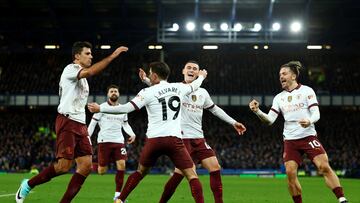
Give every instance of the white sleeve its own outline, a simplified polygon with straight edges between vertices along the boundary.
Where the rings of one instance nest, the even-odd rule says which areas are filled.
[[[274,123],[278,116],[278,113],[277,113],[271,109],[268,114],[267,114],[263,112],[259,109],[255,114],[264,122],[270,125],[272,125]]]
[[[212,106],[214,107],[208,109],[210,112],[222,120],[231,125],[234,125],[236,122],[236,120],[235,120],[223,111],[223,109],[222,109],[216,105]]]
[[[134,105],[130,102],[127,103],[123,105],[111,106],[110,106],[105,103],[100,105],[100,112],[104,113],[115,114],[126,114],[135,110],[136,109]]]
[[[63,73],[65,78],[72,80],[77,80],[80,73],[83,69],[80,65],[76,64],[71,64],[69,65],[65,68]]]
[[[204,107],[205,109],[209,109],[215,106],[215,105],[206,89],[202,89],[204,93],[205,99],[204,103]]]
[[[268,125],[272,125],[275,121],[277,119],[278,115],[280,112],[280,108],[278,103],[277,100],[278,97],[277,96],[273,99],[273,103],[271,108],[268,114],[266,114],[259,109],[255,114],[259,117],[261,121],[268,124]]]
[[[201,85],[204,79],[204,77],[203,76],[199,76],[198,78],[189,84],[184,84],[180,83],[178,84],[182,84],[184,88],[183,89],[184,92],[181,94],[186,95],[187,95],[191,93],[192,92],[196,91]]]
[[[147,77],[146,76],[144,80],[141,81],[148,86],[151,86],[151,83],[149,78]]]
[[[90,123],[88,127],[88,133],[90,137],[91,137],[98,122],[101,116],[101,113],[95,113],[92,118]]]
[[[141,90],[130,102],[134,107],[137,110],[141,109],[143,107],[147,104],[147,101],[149,97],[150,91],[151,91],[150,88],[145,88]]]
[[[319,107],[317,106],[314,106],[308,110],[310,110],[310,115],[311,113],[310,119],[309,119],[311,123],[312,124],[316,122],[320,119],[320,114]]]
[[[312,88],[309,87],[307,91],[306,98],[308,106],[309,109],[314,106],[318,106],[318,103],[316,95]]]
[[[316,122],[320,119],[320,114],[318,104],[317,98],[315,93],[313,89],[309,87],[308,88],[308,89],[306,97],[307,102],[310,113],[311,114],[310,119],[309,119],[312,124]]]
[[[124,130],[128,135],[132,137],[136,136],[128,122],[127,121],[123,123],[125,124],[122,126]]]

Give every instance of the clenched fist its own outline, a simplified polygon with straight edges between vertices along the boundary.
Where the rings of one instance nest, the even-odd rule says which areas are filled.
[[[259,102],[254,99],[249,103],[249,107],[253,112],[257,112],[259,109]]]

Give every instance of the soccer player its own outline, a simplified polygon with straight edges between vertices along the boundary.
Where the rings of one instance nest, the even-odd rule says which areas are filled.
[[[136,136],[128,122],[127,114],[113,114],[97,113],[93,115],[92,120],[88,127],[88,132],[91,137],[95,128],[98,123],[100,128],[97,139],[98,145],[98,173],[102,175],[107,172],[107,167],[110,161],[115,159],[116,163],[117,172],[115,178],[115,186],[116,184],[114,199],[115,201],[120,194],[123,183],[125,167],[125,163],[127,156],[126,149],[124,143],[124,137],[122,133],[122,128],[130,136],[128,140],[128,145],[135,141]],[[115,106],[119,105],[118,101],[119,97],[119,87],[115,85],[110,85],[107,90],[108,101],[102,105]]]
[[[289,191],[295,203],[302,203],[302,198],[301,194],[302,192],[301,186],[297,177],[297,171],[298,167],[302,162],[302,155],[306,154],[316,166],[320,174],[324,176],[326,185],[333,191],[339,202],[344,203],[348,202],[344,196],[343,189],[340,184],[338,177],[330,167],[327,154],[322,145],[318,139],[314,124],[320,119],[320,114],[316,95],[312,88],[297,82],[302,64],[297,61],[292,61],[280,67],[279,78],[283,91],[275,96],[272,106],[268,114],[262,112],[259,108],[259,102],[253,99],[249,104],[250,109],[259,117],[261,121],[271,125],[277,118],[281,112],[285,120],[283,133],[284,141],[284,150],[283,157],[287,174],[288,186]]]
[[[206,89],[200,88],[188,95],[185,95],[182,101],[181,110],[181,122],[182,138],[187,150],[191,156],[194,163],[202,163],[200,164],[210,172],[210,186],[213,193],[215,202],[218,203],[223,203],[222,194],[222,185],[220,173],[221,166],[220,166],[215,154],[211,147],[206,142],[202,128],[202,120],[203,110],[206,109],[219,118],[229,124],[233,126],[240,136],[246,131],[245,126],[232,118],[228,115],[219,107],[215,105]],[[167,202],[171,197],[182,180],[184,176],[182,172],[176,167],[174,173],[165,186],[162,196],[159,202],[162,203]],[[189,84],[197,78],[200,70],[198,62],[190,60],[185,65],[182,71],[184,78],[184,83]],[[139,75],[141,80],[147,84],[149,80],[146,76],[146,73],[140,68]]]
[[[187,178],[191,188],[192,195],[197,203],[204,203],[202,187],[194,168],[194,164],[181,139],[181,127],[180,123],[181,117],[180,111],[181,101],[184,96],[198,89],[207,74],[206,70],[200,70],[198,79],[189,84],[177,83],[168,83],[167,79],[170,73],[170,70],[167,64],[162,62],[154,62],[150,64],[150,74],[149,76],[152,86],[141,90],[134,99],[126,104],[118,106],[107,106],[94,103],[88,105],[90,112],[121,113],[127,113],[141,108],[145,106],[148,114],[148,126],[146,134],[147,138],[146,142],[142,150],[137,171],[129,176],[125,185],[117,202],[124,202],[128,195],[137,185],[155,163],[158,157],[162,155],[167,155],[172,161],[176,167],[180,169]]]
[[[86,178],[91,171],[92,159],[92,150],[90,140],[85,122],[85,107],[87,102],[89,91],[89,87],[86,78],[97,74],[107,67],[111,61],[118,57],[122,53],[129,49],[122,46],[118,48],[110,55],[94,65],[91,65],[93,56],[91,51],[92,45],[88,42],[74,42],[72,49],[72,54],[73,62],[65,67],[60,78],[59,89],[60,103],[58,107],[58,114],[56,120],[55,128],[57,137],[56,140],[56,155],[57,161],[52,165],[48,167],[32,178],[23,180],[15,196],[16,203],[22,203],[29,193],[35,186],[48,182],[54,177],[67,173],[71,168],[75,159],[77,167],[76,172],[72,177],[65,193],[60,201],[62,203],[68,203],[73,199],[80,189]]]

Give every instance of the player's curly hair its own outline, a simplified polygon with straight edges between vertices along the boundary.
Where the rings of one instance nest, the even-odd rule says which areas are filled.
[[[291,61],[287,63],[282,65],[280,68],[280,69],[286,67],[284,68],[289,68],[291,72],[292,71],[296,76],[296,78],[299,78],[301,68],[302,70],[303,68],[302,64],[298,61]]]

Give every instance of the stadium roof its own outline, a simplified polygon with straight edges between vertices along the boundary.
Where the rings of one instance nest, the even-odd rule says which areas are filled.
[[[100,44],[126,43],[133,45],[156,41],[158,22],[165,19],[179,20],[191,19],[196,15],[200,18],[208,18],[214,20],[220,20],[233,18],[251,20],[255,21],[259,19],[277,19],[282,20],[299,19],[305,23],[309,43],[324,43],[350,45],[359,44],[360,28],[360,17],[359,12],[360,4],[355,1],[341,0],[220,0],[80,0],[1,0],[0,5],[0,49],[14,49],[24,47],[34,47],[46,44],[55,44],[66,45],[78,40],[86,40]],[[269,8],[273,4],[272,10]]]

